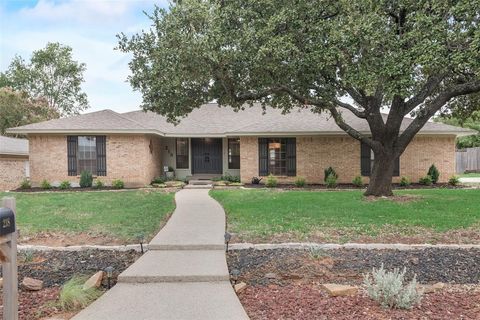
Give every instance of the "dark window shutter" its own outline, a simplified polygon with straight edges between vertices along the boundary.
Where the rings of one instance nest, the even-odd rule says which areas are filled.
[[[371,172],[371,147],[361,141],[361,175],[364,176],[370,176]]]
[[[76,176],[77,174],[77,155],[78,137],[76,136],[67,136],[67,148],[68,170],[68,176]]]
[[[267,176],[268,174],[268,139],[266,138],[260,138],[258,139],[259,151],[259,176]]]
[[[96,136],[96,140],[97,166],[97,175],[100,176],[106,176],[107,174],[106,161],[106,136]]]
[[[400,157],[396,158],[394,165],[393,176],[399,176],[400,174],[400,158],[398,158]]]
[[[296,138],[287,138],[286,141],[286,164],[287,176],[296,176]]]

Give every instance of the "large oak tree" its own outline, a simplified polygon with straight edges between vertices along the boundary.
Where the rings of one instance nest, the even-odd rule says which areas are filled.
[[[314,112],[328,112],[340,128],[352,137],[366,143],[372,148],[375,158],[367,195],[390,195],[394,161],[402,153],[413,138],[431,117],[439,112],[468,114],[476,109],[480,88],[480,0],[215,0],[185,0],[173,2],[167,11],[157,7],[150,16],[153,27],[132,36],[119,34],[119,49],[132,54],[130,84],[143,94],[143,108],[163,114],[173,121],[209,101],[216,100],[220,104],[239,109],[247,103],[257,102],[287,111],[294,107],[310,108]],[[362,134],[345,122],[342,115],[345,111],[367,121],[371,131],[369,135]],[[401,130],[402,121],[407,114],[415,118],[405,130]]]

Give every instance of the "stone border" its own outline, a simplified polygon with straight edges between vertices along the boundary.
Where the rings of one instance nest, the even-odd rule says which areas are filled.
[[[418,250],[430,248],[445,249],[480,249],[480,244],[403,244],[399,243],[395,244],[373,243],[348,243],[344,244],[324,243],[290,243],[268,244],[238,243],[229,244],[229,251],[245,250],[250,249],[261,250],[284,249],[289,249],[306,250],[312,248],[324,250],[351,249],[380,250],[386,249],[395,250]],[[140,244],[132,244],[128,245],[116,245],[112,246],[100,245],[82,245],[62,247],[58,247],[35,245],[18,245],[18,251],[41,251],[45,252],[50,251],[75,251],[98,250],[107,250],[124,252],[125,251],[134,250],[140,253],[141,249]],[[149,251],[148,244],[143,244],[144,251]]]

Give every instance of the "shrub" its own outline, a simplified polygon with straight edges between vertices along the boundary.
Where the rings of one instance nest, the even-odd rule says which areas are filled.
[[[400,186],[405,187],[409,186],[411,183],[409,179],[407,178],[409,177],[402,176],[400,182]]]
[[[267,178],[265,185],[270,188],[276,187],[277,185],[277,180],[271,173]]]
[[[454,186],[456,186],[460,184],[460,180],[459,177],[454,175],[455,176],[450,177],[449,182],[448,180],[449,185]]]
[[[20,184],[20,189],[31,189],[32,186],[31,185],[30,181],[27,179],[23,179],[21,183]]]
[[[405,267],[401,273],[397,267],[391,272],[384,271],[383,265],[378,269],[373,268],[371,275],[367,274],[364,278],[364,283],[368,296],[385,307],[393,308],[410,309],[415,304],[420,302],[423,294],[423,292],[417,289],[416,275],[411,282],[406,283],[404,278],[406,271]]]
[[[95,180],[95,181],[92,187],[96,189],[100,189],[104,187],[105,186],[103,182],[104,181],[102,181],[99,179]]]
[[[71,188],[71,183],[69,181],[65,180],[66,181],[62,181],[59,186],[59,189],[65,190],[66,189]]]
[[[334,180],[338,179],[338,175],[334,169],[331,166],[329,167],[328,168],[324,170],[324,181],[325,183],[330,175],[331,175],[336,179]]]
[[[363,181],[361,176],[357,176],[352,180],[352,184],[357,187],[363,187]]]
[[[222,175],[221,180],[226,181],[232,183],[239,183],[240,181],[240,177],[238,176],[233,176],[229,174],[227,174],[223,176]]]
[[[260,184],[260,183],[262,179],[263,178],[253,177],[252,176],[251,183],[254,184]]]
[[[327,188],[335,188],[337,185],[337,176],[333,174],[330,174],[327,178],[325,182]]]
[[[51,186],[50,182],[45,179],[40,183],[42,184],[39,186],[43,189],[50,189],[52,188],[52,184]]]
[[[82,171],[80,177],[80,183],[79,183],[81,188],[87,188],[92,187],[93,179],[92,173],[88,171]]]
[[[432,180],[431,176],[427,175],[427,176],[420,178],[419,183],[423,185],[430,186],[432,184]]]
[[[434,164],[432,164],[429,169],[427,175],[429,175],[431,177],[433,185],[434,183],[435,185],[438,181],[440,174],[439,170],[438,170]]]
[[[124,184],[123,180],[119,179],[117,179],[112,181],[112,187],[115,189],[122,189],[124,188]]]
[[[303,187],[306,185],[306,179],[302,177],[298,177],[295,181],[295,186],[302,188]]]
[[[151,184],[163,184],[168,180],[164,177],[158,176],[160,177],[155,177],[151,182]]]
[[[66,311],[71,311],[80,309],[85,307],[100,296],[101,292],[97,288],[83,289],[83,285],[86,279],[87,278],[75,276],[63,285],[61,290],[59,294],[59,304],[61,308]]]

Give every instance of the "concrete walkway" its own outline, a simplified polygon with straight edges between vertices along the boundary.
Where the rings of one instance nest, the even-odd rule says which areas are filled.
[[[105,320],[145,320],[162,319],[177,320],[203,319],[207,320],[223,319],[242,320],[248,318],[229,282],[229,274],[224,250],[225,214],[221,206],[208,195],[208,189],[192,189],[179,191],[176,195],[176,210],[165,227],[150,242],[148,251],[118,277],[118,284],[72,319],[79,320],[90,320],[94,319]]]

